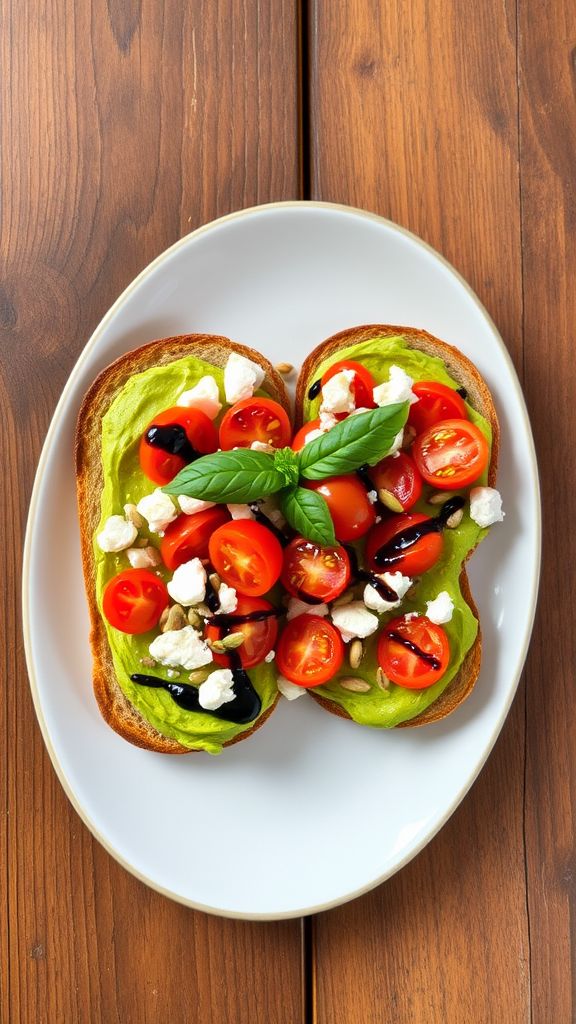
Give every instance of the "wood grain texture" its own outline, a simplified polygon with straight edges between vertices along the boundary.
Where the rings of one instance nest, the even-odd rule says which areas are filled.
[[[0,9],[0,88],[2,193],[0,305],[0,456],[5,473],[0,495],[3,540],[2,607],[3,624],[0,777],[0,1018],[8,1024],[50,1024],[54,1022],[259,1021],[301,1021],[300,923],[261,925],[212,919],[173,904],[142,886],[108,857],[80,823],[55,778],[36,725],[26,682],[19,611],[20,550],[34,469],[52,411],[77,354],[110,304],[140,269],[175,239],[209,218],[255,203],[299,195],[297,44],[297,12],[294,0],[279,0],[273,7],[257,0],[214,0],[189,4],[174,0],[3,0]]]
[[[493,0],[476,5],[425,0],[379,4],[366,0],[352,0],[344,5],[312,0],[310,24],[312,197],[364,206],[407,226],[440,250],[468,279],[498,324],[518,369],[522,371],[522,302],[515,7]],[[442,832],[410,866],[371,895],[315,920],[314,959],[317,984],[315,1017],[319,1024],[344,1021],[348,1024],[428,1024],[432,1021],[467,1024],[492,1021],[525,1024],[530,1014],[529,943],[523,837],[524,694],[521,690],[492,758],[470,795]]]
[[[532,948],[533,1022],[576,1021],[576,865],[574,852],[576,773],[576,717],[574,690],[576,655],[574,567],[576,556],[574,525],[574,437],[576,432],[574,339],[576,318],[576,203],[574,189],[576,161],[576,11],[573,5],[553,0],[547,4],[522,2],[519,9],[520,122],[524,272],[525,387],[539,456],[543,503],[544,539],[540,600],[527,675],[526,847],[528,871],[528,900]]]

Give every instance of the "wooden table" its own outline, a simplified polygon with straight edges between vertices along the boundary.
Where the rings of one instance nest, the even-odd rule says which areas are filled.
[[[233,1024],[437,1024],[565,1024],[576,1019],[573,809],[576,727],[573,560],[576,556],[573,483],[576,291],[576,10],[569,0],[188,0],[2,0],[0,20],[2,207],[0,308],[2,428],[0,432],[4,644],[1,706],[0,1017],[7,1024],[99,1022],[229,1022]],[[55,403],[80,350],[109,305],[142,267],[184,233],[217,216],[251,204],[293,198],[330,200],[372,209],[415,231],[444,254],[472,284],[500,328],[523,383],[539,450],[546,530],[539,615],[523,682],[496,748],[471,793],[436,839],[406,869],[370,895],[311,920],[264,924],[221,920],[173,904],[136,881],[104,852],[75,815],[55,777],[36,724],[26,679],[19,608],[20,550],[35,466]]]

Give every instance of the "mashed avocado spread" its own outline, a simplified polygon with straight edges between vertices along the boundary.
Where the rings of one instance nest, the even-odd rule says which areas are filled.
[[[338,679],[352,673],[346,663],[330,683],[317,688],[315,692],[339,705],[358,723],[375,727],[391,728],[418,715],[437,699],[457,673],[477,634],[478,623],[460,591],[459,574],[467,555],[488,532],[473,523],[466,509],[459,528],[445,530],[443,553],[438,563],[422,576],[416,588],[403,600],[401,608],[383,615],[380,620],[383,624],[401,614],[412,611],[426,613],[426,602],[434,599],[443,590],[448,592],[454,603],[453,618],[443,626],[449,639],[451,655],[447,671],[437,683],[424,690],[410,690],[391,683],[387,691],[380,690],[374,683],[378,665],[376,655],[378,632],[364,642],[366,652],[359,668],[353,674],[371,683],[370,693],[355,694],[338,687]],[[317,374],[319,378],[336,360],[353,359],[365,365],[378,383],[388,380],[391,365],[400,366],[413,380],[435,380],[456,389],[459,385],[450,377],[442,360],[407,347],[403,337],[372,339],[343,349],[320,365]],[[491,445],[491,429],[489,423],[466,403],[469,418],[484,434]],[[304,421],[317,417],[321,398],[305,401]],[[428,515],[437,513],[425,500],[432,489],[427,486],[422,498],[412,510]],[[476,483],[487,483],[485,473]]]

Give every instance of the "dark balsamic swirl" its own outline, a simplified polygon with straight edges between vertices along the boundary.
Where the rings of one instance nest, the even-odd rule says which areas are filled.
[[[315,399],[320,393],[322,387],[322,383],[320,378],[313,383],[309,389],[308,394],[308,399],[311,401]]]
[[[445,502],[438,516],[410,526],[396,534],[375,553],[374,560],[379,567],[386,568],[391,568],[403,558],[404,553],[417,543],[422,537],[435,533],[440,533],[446,526],[447,520],[457,511],[464,507],[465,499],[459,495]]]
[[[402,645],[435,670],[441,669],[441,662],[435,656],[424,651],[414,643],[399,633],[393,630],[388,630],[385,635],[393,641]]]
[[[185,429],[180,424],[161,425],[153,425],[146,431],[145,439],[148,444],[163,451],[167,454],[178,456],[188,464],[199,457],[199,453],[195,450],[188,439]]]

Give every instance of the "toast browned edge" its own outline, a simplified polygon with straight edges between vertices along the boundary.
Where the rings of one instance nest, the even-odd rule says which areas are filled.
[[[267,359],[258,352],[224,337],[204,334],[194,334],[171,337],[152,342],[123,355],[101,372],[85,395],[78,417],[75,441],[75,452],[78,510],[80,526],[82,562],[91,623],[90,641],[93,657],[93,688],[100,711],[108,724],[124,738],[139,747],[163,753],[178,754],[197,752],[158,732],[129,702],[118,684],[104,625],[96,602],[95,569],[92,547],[94,532],[99,522],[103,477],[101,454],[101,435],[102,417],[129,378],[151,367],[165,365],[187,355],[196,355],[213,366],[223,367],[230,353],[236,352],[259,364],[266,371],[262,387],[289,412],[289,399],[283,380]],[[223,744],[229,746],[248,737],[267,720],[277,702],[277,697],[275,703],[258,718],[252,729]]]
[[[347,329],[327,339],[313,350],[303,363],[296,387],[295,416],[298,427],[302,424],[302,417],[307,390],[316,377],[318,368],[326,359],[351,345],[377,338],[401,336],[406,340],[408,347],[418,349],[429,355],[441,357],[451,376],[466,389],[468,402],[490,423],[492,430],[492,442],[491,459],[488,471],[488,485],[495,486],[499,449],[499,425],[493,401],[488,387],[474,364],[455,347],[438,339],[426,331],[410,327],[374,324]],[[477,636],[459,671],[443,693],[423,712],[414,718],[399,724],[396,728],[416,727],[440,720],[449,714],[469,696],[479,675],[481,659],[481,632],[479,623]],[[351,717],[345,710],[328,699],[309,690],[310,695],[327,710],[343,719]],[[478,620],[478,612],[471,593],[466,570],[463,565],[460,581],[462,595]],[[474,552],[472,548],[467,558]]]

